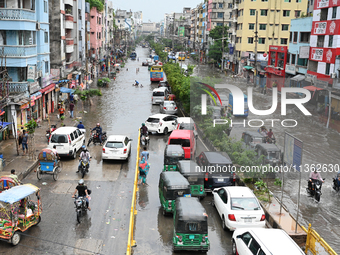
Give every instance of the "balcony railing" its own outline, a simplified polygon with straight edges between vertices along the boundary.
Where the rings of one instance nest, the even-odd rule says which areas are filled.
[[[37,50],[36,45],[32,45],[22,46],[14,45],[16,46],[0,46],[0,55],[4,55],[8,57],[17,57],[32,56],[37,55]]]
[[[36,20],[36,16],[35,11],[22,9],[16,9],[0,8],[0,16],[1,20],[5,19],[14,20]]]
[[[66,41],[66,45],[74,45],[74,40],[72,39],[68,39],[67,37]]]
[[[65,15],[65,20],[68,21],[72,21],[73,23],[74,19],[73,16],[68,14]]]
[[[9,95],[10,94],[15,94],[26,93],[24,92],[28,91],[28,82],[8,82]]]

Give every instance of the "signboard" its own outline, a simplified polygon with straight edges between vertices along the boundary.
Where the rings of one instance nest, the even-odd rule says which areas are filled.
[[[323,88],[327,89],[328,87],[328,81],[325,81],[317,79],[315,82],[315,86],[319,88]]]
[[[183,37],[184,37],[185,29],[184,27],[178,27],[178,36]]]
[[[302,59],[308,59],[309,57],[310,47],[308,46],[300,46],[299,53],[299,58]]]
[[[295,65],[291,65],[287,64],[286,63],[285,72],[293,75],[296,75],[296,69]]]
[[[53,78],[54,79],[58,79],[59,81],[60,75],[60,69],[51,69],[51,74]]]
[[[332,35],[339,34],[340,24],[340,20],[327,20],[329,21],[314,22],[313,21],[311,34],[314,35]]]
[[[313,48],[311,54],[311,59],[314,60],[318,61],[322,61],[323,55],[323,49],[317,48]]]
[[[335,63],[336,51],[338,49],[332,48],[314,48],[312,47],[310,51],[310,59],[322,62],[333,64]]]
[[[34,82],[29,84],[29,93],[32,94],[40,90],[41,89],[38,81]]]
[[[27,68],[27,81],[29,82],[33,82],[35,81],[36,73],[36,66],[34,65],[28,65]]]
[[[229,47],[229,54],[232,55],[234,54],[234,47]]]
[[[44,77],[43,76],[41,80],[42,82],[42,88],[44,88],[50,84],[51,84],[52,79],[52,75],[50,74],[45,76]]]
[[[328,22],[315,22],[314,25],[314,30],[313,28],[314,34],[320,35],[318,34],[324,34],[326,33],[327,23]]]
[[[285,133],[285,137],[284,156],[284,161],[288,166],[292,166],[295,170],[299,172],[301,171],[300,167],[302,164],[302,154],[303,142],[300,140],[294,137],[288,133]]]
[[[324,8],[329,6],[329,0],[317,0],[317,8]]]
[[[306,78],[305,80],[309,82],[310,82],[314,83],[316,78],[316,76],[311,74],[307,74],[309,73],[305,74]]]

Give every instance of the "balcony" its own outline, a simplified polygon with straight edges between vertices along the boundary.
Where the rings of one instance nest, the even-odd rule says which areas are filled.
[[[36,56],[37,54],[37,50],[36,45],[32,45],[22,46],[15,45],[13,46],[0,46],[0,55],[4,55],[8,57],[23,57]]]
[[[66,38],[66,45],[74,45],[74,40],[72,39]]]
[[[35,11],[22,9],[12,9],[0,8],[1,18],[1,20],[36,20],[36,16]]]
[[[73,21],[67,20],[65,22],[65,28],[68,29],[73,29]]]
[[[65,21],[72,21],[73,23],[74,19],[73,16],[69,14],[65,14]]]
[[[73,44],[71,45],[66,45],[66,53],[72,53],[74,50],[74,45]]]
[[[12,94],[17,94],[24,93],[28,91],[28,82],[8,82],[8,87],[10,96]]]
[[[235,3],[233,6],[234,11],[235,10],[238,10],[238,4]]]
[[[72,0],[64,0],[64,4],[67,5],[73,6],[73,2],[75,1]]]

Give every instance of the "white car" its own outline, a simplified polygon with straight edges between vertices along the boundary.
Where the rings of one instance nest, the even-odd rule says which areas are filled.
[[[234,186],[225,187],[217,188],[213,190],[213,202],[222,220],[222,225],[223,229],[233,231],[238,228],[265,228],[265,214],[259,202],[254,194],[248,187]]]
[[[104,145],[102,151],[102,159],[105,160],[111,159],[112,160],[127,160],[130,155],[131,151],[131,143],[132,139],[129,139],[127,136],[123,135],[110,135]]]
[[[232,239],[232,255],[255,255],[253,254],[261,255],[267,255],[271,254],[280,255],[301,255],[305,254],[295,242],[284,230],[280,229],[270,229],[248,228],[241,229],[236,229],[233,234]]]
[[[167,134],[172,131],[176,129],[177,125],[177,116],[173,115],[165,114],[156,114],[151,116],[146,120],[145,124],[148,129],[149,132],[153,132]]]
[[[190,117],[179,117],[178,119],[177,117],[178,126],[177,124],[177,129],[189,130],[193,130],[193,132],[196,139],[198,136],[197,128],[195,123],[193,119]]]

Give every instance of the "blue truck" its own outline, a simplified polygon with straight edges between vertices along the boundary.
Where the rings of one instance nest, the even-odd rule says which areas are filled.
[[[130,55],[130,59],[132,60],[136,60],[137,55],[136,52],[132,52]]]
[[[229,98],[228,111],[229,111],[236,117],[247,117],[248,115],[249,110],[248,106],[247,95],[244,94],[244,113],[243,115],[237,114],[233,114],[233,97],[232,93],[229,94]]]

